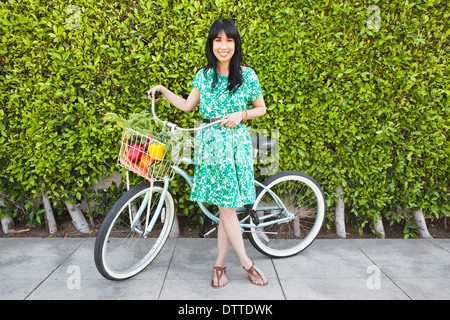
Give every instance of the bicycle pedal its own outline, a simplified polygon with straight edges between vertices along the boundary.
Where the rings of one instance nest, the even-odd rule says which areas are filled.
[[[250,214],[251,217],[253,222],[255,225],[256,226],[258,225],[260,221],[259,222],[259,218],[256,212],[257,211],[252,210]]]

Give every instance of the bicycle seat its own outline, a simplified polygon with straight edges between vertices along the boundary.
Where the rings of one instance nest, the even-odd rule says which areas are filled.
[[[274,143],[271,138],[266,137],[262,136],[251,136],[251,140],[253,148],[259,150],[267,151],[272,149],[274,145]]]

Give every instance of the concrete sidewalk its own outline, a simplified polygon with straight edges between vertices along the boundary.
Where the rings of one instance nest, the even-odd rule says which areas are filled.
[[[216,239],[169,239],[159,256],[143,272],[131,279],[119,282],[105,280],[96,269],[93,258],[94,238],[80,239],[0,238],[0,299],[77,299],[94,300],[98,299],[195,300],[286,300],[309,299],[450,299],[450,239],[418,240],[377,240],[373,239],[317,240],[305,251],[293,257],[282,259],[270,259],[260,254],[246,241],[246,247],[249,255],[253,257],[257,266],[264,271],[270,282],[263,288],[251,284],[232,249],[227,258],[228,285],[219,289],[211,288],[212,269],[216,252]]]

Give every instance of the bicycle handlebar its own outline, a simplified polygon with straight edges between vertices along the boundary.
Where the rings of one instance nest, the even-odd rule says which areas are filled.
[[[171,131],[175,130],[186,131],[196,131],[201,130],[214,125],[219,124],[224,120],[223,118],[208,124],[207,125],[195,128],[184,128],[180,127],[175,124],[168,121],[164,121],[158,118],[155,111],[155,99],[159,97],[161,93],[157,92],[156,93],[152,98],[151,101],[151,110],[152,114],[157,121],[161,122],[164,126],[168,127]]]

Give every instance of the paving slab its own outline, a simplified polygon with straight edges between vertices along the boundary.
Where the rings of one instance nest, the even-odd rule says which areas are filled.
[[[227,275],[229,282],[225,287],[219,288],[214,288],[210,286],[213,273],[213,268],[217,251],[217,244],[216,240],[208,239],[179,239],[173,258],[171,262],[160,298],[164,300],[220,300],[224,299],[239,300],[283,300],[285,299],[273,265],[272,261],[259,253],[253,249],[248,241],[245,241],[248,255],[254,259],[256,265],[263,270],[269,281],[268,285],[255,290],[254,285],[247,279],[247,274],[242,268],[239,263],[239,259],[231,247],[227,256]]]
[[[104,279],[96,269],[93,256],[95,238],[80,239],[0,238],[0,278],[1,284],[0,299],[19,300],[29,299],[54,300],[254,300],[266,301],[310,299],[356,300],[450,299],[450,239],[413,240],[391,239],[346,239],[340,240],[318,239],[306,250],[295,256],[283,259],[271,259],[257,252],[246,239],[247,253],[254,258],[256,265],[264,271],[269,281],[268,286],[260,287],[251,284],[234,251],[231,247],[226,262],[229,282],[225,287],[217,289],[210,286],[216,252],[217,239],[169,239],[159,255],[144,271],[131,279],[123,281],[112,281]]]
[[[367,239],[365,240],[352,240],[352,242],[366,254],[382,272],[386,276],[401,289],[408,298],[416,300],[433,299],[450,299],[450,241],[447,239],[434,239],[430,240],[420,239],[399,240],[395,239]]]
[[[378,286],[368,282],[368,278],[320,278],[316,279],[281,279],[284,292],[286,296],[286,300],[409,300],[410,298],[393,282],[386,278],[381,278]]]
[[[432,241],[416,239],[412,239],[400,243],[395,240],[377,240],[353,240],[354,243],[382,270],[384,274],[391,278],[450,278],[450,253],[437,245]]]
[[[70,255],[74,253],[86,239],[52,239],[30,238],[4,238],[0,240],[0,282],[2,283],[0,293],[0,299],[13,299],[11,300],[25,299],[49,277]]]

